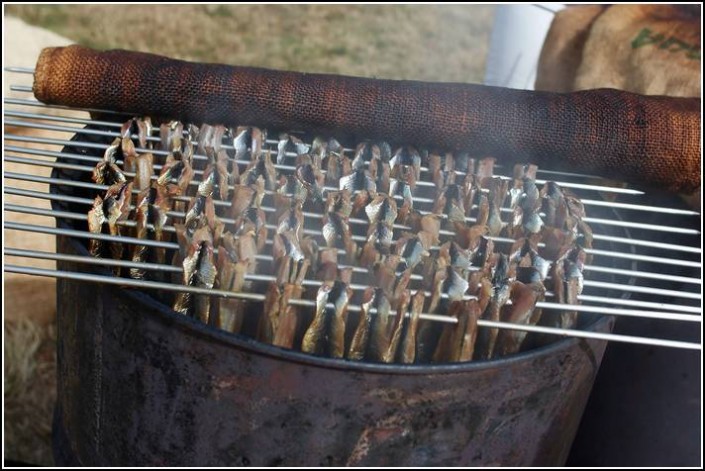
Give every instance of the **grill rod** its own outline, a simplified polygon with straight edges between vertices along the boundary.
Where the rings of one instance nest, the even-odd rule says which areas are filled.
[[[655,231],[697,235],[702,233],[698,230],[631,222],[624,221],[589,217],[586,217],[582,220],[588,223],[594,223],[628,228],[652,230]],[[5,134],[5,140],[30,143],[47,144],[61,146],[75,146],[99,149],[103,150],[107,149],[108,145],[79,141],[72,141],[47,138],[31,137],[9,134]],[[422,198],[414,196],[414,202],[433,204],[434,200],[427,198]],[[144,149],[137,149],[143,152],[150,152],[157,155],[167,155],[154,150]],[[293,166],[275,165],[275,167],[291,170],[296,169]],[[215,201],[216,205],[228,206],[230,204],[226,202]],[[466,222],[476,222],[475,218],[465,217]],[[323,187],[329,191],[338,191],[338,188],[330,187]],[[14,151],[23,152],[16,147],[12,147]],[[503,208],[502,212],[511,212],[507,208]],[[395,197],[395,199],[401,199],[401,197]],[[244,165],[245,160],[241,162]]]
[[[656,295],[673,296],[691,299],[702,299],[701,294],[682,291],[667,290],[649,287],[643,287],[635,285],[613,283],[588,280],[584,280],[583,285],[625,291],[647,293]],[[46,209],[12,204],[5,204],[5,211],[50,217],[77,220],[85,220],[86,216],[84,214],[72,212]],[[608,301],[617,303],[622,302],[629,305],[639,305],[640,301],[613,299],[615,298],[594,297],[582,295],[578,298],[584,301],[593,300],[599,302]],[[692,312],[696,313],[700,312],[698,308],[676,305],[670,305],[675,309],[687,308],[686,312]],[[118,225],[129,227],[135,227],[136,221],[119,221]],[[171,226],[166,226],[162,229],[166,232],[174,233],[175,229]],[[422,275],[412,275],[412,279],[417,280],[422,280]],[[130,243],[136,245],[143,245],[137,242],[144,239],[133,239],[136,241]],[[656,308],[664,308],[667,304],[661,304]],[[153,226],[148,223],[147,228],[153,230]],[[271,260],[271,256],[261,255],[269,260]],[[365,290],[366,286],[360,288]],[[266,243],[271,243],[269,239]],[[343,250],[338,253],[344,253]],[[648,307],[644,305],[641,307]]]
[[[583,218],[588,222],[632,228],[653,230],[657,231],[699,235],[700,231],[693,229],[618,221],[596,218]],[[93,167],[31,159],[15,156],[8,156],[14,162],[60,168],[65,168],[82,171],[93,172]],[[642,245],[653,247],[659,247],[659,243],[648,241],[638,240],[633,244],[631,239],[613,237],[608,239],[613,242],[623,242],[632,245]],[[230,207],[231,202],[214,200],[216,206]],[[686,247],[681,250],[688,252],[701,253],[701,249]],[[11,146],[6,146],[6,150],[23,152],[22,148]],[[82,156],[82,160],[98,162],[100,158]],[[368,224],[364,220],[352,218],[350,222]],[[175,198],[180,201],[190,202],[190,198],[185,196]],[[662,248],[675,249],[675,247],[683,247],[671,244],[660,247]],[[620,251],[605,255],[624,256]],[[404,226],[395,224],[395,228],[409,230]],[[198,185],[200,181],[191,181],[191,185]],[[465,218],[469,222],[475,222],[475,218]],[[321,215],[308,213],[309,216],[322,217]],[[449,231],[442,231],[447,235],[455,235]],[[107,188],[95,186],[95,189],[103,190]],[[46,152],[28,152],[42,155]],[[513,242],[513,240],[504,237],[504,241]],[[510,212],[510,208],[503,208],[504,212]],[[429,214],[428,211],[418,211],[422,214]],[[155,169],[160,169],[161,165],[155,165]],[[498,237],[492,240],[503,240]],[[132,176],[129,172],[125,175]],[[269,190],[266,194],[272,194]],[[64,141],[68,144],[71,141]],[[229,185],[229,189],[234,188]],[[156,174],[153,179],[157,178]]]
[[[71,255],[12,248],[5,248],[5,256],[14,256],[28,258],[69,261],[92,265],[125,267],[167,272],[183,273],[183,268],[163,264],[127,261],[123,260],[103,259],[89,256]],[[692,322],[701,322],[702,318],[698,313],[697,307],[688,312],[692,312],[693,314],[670,312],[654,312],[631,310],[604,308],[600,307],[600,313],[611,314],[623,316]],[[246,274],[245,279],[252,281],[272,282],[277,280],[273,275]],[[536,307],[551,309],[565,310],[570,305],[547,302],[539,302]],[[319,288],[322,284],[319,280],[303,280],[303,285]],[[363,291],[370,286],[352,283],[348,286],[355,291]],[[465,296],[465,300],[478,299],[474,296]],[[593,312],[594,306],[585,306],[590,309],[583,312]],[[677,305],[662,305],[662,309],[673,306],[681,307]],[[432,294],[427,291],[423,291],[428,297]],[[552,292],[547,292],[546,296],[553,296]],[[447,295],[443,294],[442,298],[447,299]],[[512,305],[511,300],[507,304]]]
[[[593,234],[593,240],[600,240],[619,243],[692,253],[702,253],[700,248],[683,245],[670,244],[648,240]],[[92,172],[94,167],[51,161],[34,159],[12,155],[5,155],[5,161],[54,168],[61,168],[81,171]],[[54,157],[64,157],[94,163],[100,162],[101,158],[69,153],[65,153],[30,149],[14,146],[5,146],[5,150],[36,155]],[[354,224],[368,224],[366,220],[350,217],[347,222]],[[308,212],[303,212],[305,217],[321,219],[325,216],[321,214]],[[410,227],[395,223],[392,228],[409,231]],[[455,232],[441,229],[439,235],[454,236]],[[497,238],[490,238],[494,240],[513,242],[511,239]],[[201,181],[193,180],[189,184],[196,187]],[[160,170],[162,166],[154,163],[155,170]],[[122,172],[127,176],[135,176],[130,172]],[[503,212],[510,212],[510,208],[502,208]],[[272,195],[272,191],[265,191],[265,195]],[[116,160],[117,165],[122,165],[122,160]],[[156,180],[159,176],[153,175],[151,180]],[[188,197],[182,197],[181,201],[188,201]],[[195,173],[202,174],[203,172],[196,169]],[[697,229],[691,231],[698,233]],[[269,207],[263,210],[268,211]],[[234,188],[229,185],[229,189]]]
[[[669,258],[649,256],[637,254],[593,249],[585,249],[586,253],[633,260],[689,267],[701,267],[702,263],[692,261]],[[71,186],[103,190],[107,190],[108,186],[91,183],[81,182],[70,180],[38,176],[13,172],[5,172],[5,178],[44,183]],[[513,239],[494,237],[490,238],[495,241],[513,243]],[[191,197],[177,197],[176,199],[180,201],[191,202]],[[221,206],[230,206],[230,202],[224,202],[220,201]],[[219,201],[214,201],[214,205],[218,206]],[[133,190],[133,193],[139,193],[139,190]],[[184,213],[179,213],[178,217],[182,217]],[[220,219],[224,221],[227,219]]]
[[[88,172],[92,172],[94,167],[85,166],[65,163],[32,159],[11,155],[7,155],[3,158],[6,162],[10,162],[47,167],[81,171]],[[325,215],[321,214],[308,212],[302,212],[306,218],[323,219]],[[356,218],[348,218],[348,223],[361,224],[367,226],[368,222],[362,219]],[[488,237],[494,241],[514,243],[513,239],[498,237]],[[394,224],[392,228],[396,229],[410,231],[410,227],[399,224]],[[192,197],[184,196],[173,198],[179,201],[190,202]],[[440,230],[439,235],[455,236],[455,233],[447,230]],[[107,185],[92,184],[94,189],[101,190],[107,189]],[[218,206],[230,207],[231,203],[215,200],[214,203],[219,202]],[[172,212],[166,214],[176,217],[184,217],[184,213]],[[352,235],[353,240],[362,241],[367,241],[365,237]],[[225,223],[235,223],[235,220],[224,218],[219,218]],[[123,174],[128,177],[133,177],[136,175],[132,172],[123,171]],[[21,175],[25,177],[35,177],[34,175],[20,174],[9,172],[10,175]],[[274,212],[274,208],[262,207],[265,212]],[[190,186],[197,186],[202,182],[198,181],[191,181]],[[270,196],[275,193],[271,191],[265,191],[265,196]],[[159,178],[158,175],[152,175],[151,180],[155,181]],[[101,159],[96,158],[86,158],[97,162]],[[155,164],[154,169],[161,169],[161,165]],[[138,194],[140,190],[133,190],[133,194]],[[439,247],[432,247],[432,250],[437,250]],[[544,244],[538,244],[540,248]],[[230,190],[234,187],[229,186]]]
[[[22,118],[38,120],[76,124],[92,124],[104,127],[113,127],[120,128],[122,123],[111,121],[94,120],[88,119],[52,115],[12,110],[4,110],[5,117]],[[591,175],[579,174],[567,172],[554,171],[542,169],[538,169],[536,173],[541,174],[555,175],[580,178],[593,178],[598,179],[599,177]],[[268,144],[276,145],[278,141],[271,139],[263,141]],[[344,148],[344,152],[349,153],[354,152],[354,149]],[[502,168],[502,164],[495,164],[495,168]],[[457,175],[464,175],[464,172],[456,171]],[[183,135],[188,137],[188,131],[184,130]],[[44,105],[45,108],[53,108],[49,105]],[[427,171],[427,168],[421,167],[422,171]],[[21,103],[7,103],[10,104],[23,104]],[[293,153],[287,152],[290,157]],[[674,211],[682,211],[675,208]],[[31,102],[40,104],[42,102]]]
[[[13,172],[6,172],[5,177],[10,179],[33,182],[54,184],[101,190],[105,191],[108,187],[107,185],[47,177],[38,176]],[[68,164],[47,162],[47,166],[58,168],[77,169],[85,169],[92,170],[92,168]],[[514,243],[514,239],[488,236],[493,242]],[[185,213],[176,211],[167,211],[167,215],[173,217],[181,218],[185,217]],[[10,162],[27,163],[27,159],[9,157],[5,160]],[[230,218],[218,217],[224,224],[233,224],[237,221]],[[184,196],[172,198],[177,201],[191,202],[192,197]],[[230,207],[230,203],[214,200],[215,206],[221,206]],[[353,235],[352,239],[357,241],[366,242],[367,238],[360,236]],[[304,216],[310,215],[310,217],[320,219],[324,216],[312,213],[305,212]],[[394,229],[411,230],[411,228],[403,225],[395,225]],[[260,207],[265,212],[274,212],[276,209],[265,206]],[[305,230],[304,232],[310,235],[321,235],[318,231]],[[449,231],[441,231],[441,235],[453,236],[456,234]],[[93,205],[93,200],[83,199],[82,203]],[[364,220],[356,219],[357,224],[366,224]],[[123,172],[125,176],[133,176],[134,174],[130,172]],[[430,248],[432,250],[439,250],[438,245]],[[138,194],[139,190],[133,189],[132,194]],[[273,229],[277,226],[267,225],[268,229]],[[153,176],[152,180],[156,180],[157,176]],[[540,248],[544,244],[538,244]]]
[[[6,178],[17,179],[36,182],[47,183],[88,188],[94,188],[97,186],[103,186],[103,189],[108,188],[103,185],[60,179],[54,179],[46,177],[39,177],[31,175],[17,174],[10,172],[6,172]],[[599,254],[644,261],[659,262],[675,265],[697,267],[702,265],[698,262],[694,262],[675,259],[671,259],[659,257],[653,257],[634,254],[630,255],[617,252],[599,251]],[[183,213],[170,211],[169,214],[174,214],[178,217],[183,217]],[[81,203],[89,204],[85,198]],[[600,267],[606,270],[611,270],[611,268],[605,267]],[[586,268],[591,266],[586,264]]]
[[[5,124],[20,127],[39,129],[70,133],[71,134],[80,134],[111,137],[115,138],[121,136],[119,132],[106,131],[76,127],[71,127],[33,123],[22,121],[5,119]],[[616,193],[634,194],[632,190],[598,185],[592,185],[560,181],[556,181],[556,183],[565,188],[584,189]],[[156,155],[168,155],[167,151],[156,149],[149,149],[136,147],[137,153],[145,153],[150,152]],[[293,170],[296,167],[287,165],[272,163],[275,169]],[[420,180],[415,183],[419,186],[435,187],[435,184],[429,181]],[[93,143],[84,143],[80,141],[71,141],[74,145],[85,144],[94,144],[98,148],[106,149],[109,144],[102,145]],[[208,157],[200,154],[194,153],[193,159],[207,161]],[[222,148],[230,150],[234,149],[233,145],[221,144]],[[160,138],[149,136],[147,139],[154,142],[160,142]],[[286,157],[295,157],[298,155],[293,152],[287,152]],[[536,179],[536,184],[544,184],[548,180]],[[228,160],[242,164],[247,164],[251,162],[247,161],[237,161],[230,159]],[[420,167],[421,173],[427,173],[430,171],[425,167]],[[505,180],[512,180],[512,178],[500,175],[496,176]],[[6,135],[6,139],[13,139],[16,135]],[[456,174],[463,175],[466,173],[457,171]],[[135,139],[138,137],[134,134],[129,137]],[[324,169],[321,169],[322,174],[326,173]],[[502,167],[498,165],[494,166],[498,168]]]
[[[234,293],[226,291],[191,287],[179,287],[173,284],[148,281],[143,281],[53,270],[6,265],[5,272],[90,282],[96,282],[129,287],[191,292],[195,294],[201,294],[225,297],[238,297],[233,295],[244,294],[252,301],[263,301],[266,296],[252,293]],[[702,350],[701,344],[679,341],[613,334],[590,332],[577,330],[513,324],[479,319],[477,323],[479,327],[484,327],[525,331],[529,332],[542,333],[571,337],[585,338],[674,348],[696,350]],[[421,319],[440,320],[450,323],[456,323],[454,318],[429,314],[421,314]],[[316,302],[307,300],[290,300],[291,304],[308,307],[314,307]],[[349,306],[348,310],[352,312],[359,312],[360,308],[356,306]],[[375,313],[375,309],[369,311]]]
[[[83,231],[25,224],[5,221],[4,225],[5,229],[68,236],[86,239],[93,239],[112,242],[118,242],[130,245],[138,245],[174,249],[178,249],[178,243],[155,241],[125,236],[115,236],[107,234],[93,234]],[[696,307],[641,301],[626,300],[611,298],[598,298],[614,304],[632,305],[660,309],[667,308],[695,314],[700,313],[700,309]],[[592,307],[581,305],[571,305],[569,309],[579,311],[617,314],[624,310],[609,308],[594,308],[600,310],[596,311]],[[539,302],[536,307],[565,310],[567,305],[551,303],[545,303]],[[259,260],[273,261],[273,256],[259,254],[254,257]],[[358,267],[353,267],[354,271],[368,275],[368,270]],[[218,249],[214,249],[214,253],[218,254]],[[467,299],[475,299],[473,296]]]
[[[598,234],[593,234],[593,239],[635,245],[694,253],[700,253],[701,249],[689,246],[663,243],[646,240],[632,239],[621,237],[601,236]],[[33,159],[11,155],[5,155],[5,161],[10,162],[41,166],[53,168],[59,168],[89,172],[93,172],[93,167],[49,161]],[[311,218],[321,219],[325,216],[317,213],[304,212],[304,217]],[[368,225],[367,221],[357,218],[349,218],[348,222],[354,224],[359,224]],[[513,243],[514,239],[497,237],[489,237],[494,241]],[[408,231],[412,229],[410,227],[399,224],[394,224],[393,228]],[[455,236],[454,232],[441,229],[438,234],[448,236]],[[365,237],[353,236],[353,240],[365,241]],[[181,197],[180,201],[190,202],[190,198],[185,196]],[[108,188],[95,184],[95,189],[103,190]],[[264,212],[273,212],[274,210],[267,207],[263,207]],[[133,177],[135,173],[129,172],[123,172],[126,176]],[[98,158],[87,157],[86,160],[95,161],[99,161]],[[200,182],[191,181],[191,185],[198,185]],[[274,193],[269,191],[265,191],[265,195],[270,195]],[[159,176],[153,175],[151,180],[156,180]],[[225,222],[231,222],[225,218],[221,218]],[[161,168],[161,165],[155,165],[155,168]],[[221,206],[228,206],[227,204],[223,205],[221,201]],[[429,214],[424,212],[419,211],[422,214]],[[542,247],[542,242],[537,246]],[[135,189],[134,193],[139,193]]]
[[[584,267],[584,271],[590,271],[613,274],[633,278],[635,277],[640,278],[655,279],[682,283],[695,284],[699,285],[702,281],[698,278],[695,278],[673,275],[635,270],[630,270],[607,267],[591,266],[589,265]],[[6,186],[3,190],[4,194],[10,195],[23,196],[39,199],[53,200],[72,203],[86,204],[90,204],[93,202],[86,198],[76,197],[65,195],[46,193],[19,188],[9,187]]]

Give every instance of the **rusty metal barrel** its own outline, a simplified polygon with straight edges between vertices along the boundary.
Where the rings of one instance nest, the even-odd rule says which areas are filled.
[[[317,466],[322,465],[389,466],[546,466],[564,465],[606,347],[606,341],[568,337],[547,346],[501,359],[451,364],[409,365],[367,363],[318,357],[263,344],[241,335],[224,332],[177,313],[145,291],[61,278],[57,283],[57,311],[58,397],[54,421],[54,447],[57,464],[92,466]],[[63,235],[57,237],[57,253],[88,255],[85,242]],[[581,317],[585,329],[607,333],[613,326],[613,317]],[[89,190],[52,184],[51,193],[92,198]],[[86,230],[84,221],[56,220],[59,228]],[[57,269],[75,272],[89,269],[71,262],[59,261]],[[53,209],[81,211],[86,208],[55,200]],[[53,177],[80,178],[66,169],[54,169]],[[108,268],[90,267],[97,274],[110,275]],[[96,151],[74,146],[73,154]]]

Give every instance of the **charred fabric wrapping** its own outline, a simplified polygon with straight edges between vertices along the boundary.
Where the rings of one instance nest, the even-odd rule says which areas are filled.
[[[687,194],[701,187],[700,152],[701,99],[639,95],[611,89],[590,90],[563,94],[507,89],[468,84],[398,81],[276,71],[246,67],[184,62],[150,54],[119,50],[101,52],[74,45],[68,47],[43,49],[35,70],[34,95],[44,103],[123,111],[198,123],[219,123],[229,125],[243,122],[276,129],[305,129],[358,139],[362,138],[395,139],[395,143],[445,147],[451,151],[469,151],[476,155],[493,155],[505,162],[524,160],[558,169],[569,169]],[[297,148],[295,139],[284,144],[287,149]]]
[[[544,312],[535,306],[551,291],[555,302],[576,305],[582,289],[582,272],[593,237],[580,199],[552,182],[536,187],[536,165],[515,165],[513,179],[494,177],[494,158],[473,159],[466,153],[437,153],[405,146],[394,149],[383,141],[364,141],[349,156],[336,139],[315,138],[311,146],[288,134],[279,135],[277,161],[296,165],[287,173],[277,173],[269,150],[265,149],[266,132],[255,127],[193,126],[173,121],[159,125],[159,154],[150,153],[151,119],[129,120],[93,170],[93,180],[110,186],[103,196],[97,196],[88,216],[90,232],[99,233],[107,227],[112,235],[132,235],[140,240],[177,241],[179,248],[168,259],[166,250],[136,243],[128,255],[120,243],[90,242],[90,253],[97,256],[174,265],[183,271],[171,281],[188,286],[265,294],[264,303],[181,292],[173,300],[173,310],[229,332],[251,336],[262,342],[307,353],[357,361],[416,363],[443,363],[495,358],[549,342],[552,338],[509,329],[478,328],[478,319],[570,329],[577,326],[577,311],[569,309]],[[423,164],[436,190],[430,212],[424,214],[413,206]],[[159,272],[135,268],[121,275],[139,279],[159,279]],[[445,314],[457,320],[452,324],[422,319],[422,313]],[[512,238],[515,242],[503,254],[496,250],[493,237]],[[362,287],[352,282],[355,269],[367,276]],[[356,241],[351,228],[353,222],[361,227],[362,240]],[[303,230],[309,217],[320,230]],[[136,137],[143,152],[138,154],[131,136]],[[504,220],[500,208],[510,208]]]

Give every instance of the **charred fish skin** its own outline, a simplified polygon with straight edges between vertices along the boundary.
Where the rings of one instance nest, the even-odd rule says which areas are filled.
[[[276,161],[278,165],[283,164],[287,156],[286,157],[287,152],[294,152],[298,155],[308,154],[310,147],[304,143],[300,139],[295,136],[287,134],[281,134],[279,137],[279,142],[277,148],[277,154]]]
[[[500,313],[501,309],[509,299],[511,278],[510,278],[508,257],[504,254],[500,254],[492,278],[492,295],[487,307],[482,315],[482,319],[498,322],[500,319]],[[478,340],[478,347],[479,351],[477,356],[481,359],[490,359],[493,355],[498,333],[498,329],[485,327],[480,333]]]
[[[330,293],[333,287],[333,283],[323,283],[319,289],[316,296],[316,306],[313,320],[303,337],[301,349],[303,352],[313,354],[322,354],[323,344],[325,340],[326,318],[326,308]]]
[[[147,226],[149,222],[150,208],[150,189],[148,188],[138,194],[135,215],[136,224],[135,231],[135,237],[139,239],[146,239],[148,230]],[[148,247],[144,245],[134,245],[132,251],[132,262],[141,263],[145,261]],[[131,279],[144,279],[146,274],[146,270],[132,267],[129,271]]]
[[[409,290],[404,290],[400,295],[397,311],[388,346],[382,357],[382,361],[385,363],[391,363],[396,360],[401,343],[403,330],[405,323],[406,314],[409,306],[411,296]]]
[[[364,359],[370,339],[370,333],[372,328],[373,318],[378,314],[372,314],[371,310],[375,300],[375,289],[371,287],[367,287],[363,294],[362,301],[360,305],[361,309],[359,314],[358,323],[346,356],[348,360],[360,361]]]
[[[297,167],[296,172],[296,176],[303,187],[307,190],[309,198],[313,201],[319,203],[323,203],[323,184],[324,178],[319,169],[310,164],[305,164]]]
[[[536,303],[543,299],[543,294],[545,290],[540,282],[533,284],[525,284],[519,281],[515,281],[511,283],[510,296],[513,305],[504,305],[501,310],[500,319],[503,322],[512,323],[522,325],[535,325],[538,320],[536,313]],[[495,349],[493,353],[493,358],[495,358],[519,352],[524,341],[527,335],[525,331],[503,329],[498,334]]]
[[[412,299],[410,317],[407,324],[402,338],[400,359],[401,363],[407,364],[411,364],[415,363],[417,356],[417,335],[421,312],[422,312],[425,299],[425,295],[422,290],[418,290]]]
[[[282,348],[293,349],[294,345],[296,331],[298,326],[299,308],[289,302],[292,299],[301,298],[302,288],[299,284],[290,284],[284,285],[283,294],[280,301],[278,322],[274,330],[274,335],[271,344]]]
[[[101,233],[104,224],[107,223],[109,229],[109,233],[114,236],[119,236],[121,233],[118,223],[126,219],[130,212],[130,205],[132,189],[132,182],[127,183],[117,183],[109,187],[105,194],[105,198],[96,197],[93,208],[88,212],[88,218],[89,230],[93,233]],[[116,260],[121,260],[123,252],[123,244],[118,242],[110,243],[110,250],[112,258]],[[99,240],[91,240],[89,251],[95,256],[100,256],[102,245]],[[120,267],[114,267],[113,272],[116,277],[120,275]]]
[[[211,289],[214,285],[217,273],[213,258],[212,236],[208,227],[204,226],[195,232],[188,248],[187,256],[183,259],[183,283],[187,286],[193,286]],[[210,296],[202,295],[193,295],[187,292],[180,292],[176,298],[173,309],[177,312],[194,317],[205,323],[209,323],[210,317]]]
[[[349,302],[352,296],[352,291],[347,283],[337,280],[334,285],[329,298],[334,302],[334,314],[330,323],[329,346],[329,355],[333,358],[343,358],[345,353],[345,329],[347,318],[347,311]]]

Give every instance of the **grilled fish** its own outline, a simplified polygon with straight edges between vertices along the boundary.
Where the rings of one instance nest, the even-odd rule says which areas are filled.
[[[357,255],[357,246],[353,240],[347,217],[343,217],[339,213],[333,212],[329,212],[324,215],[322,232],[325,240],[328,247],[334,247],[337,239],[339,238],[342,240],[348,260],[354,261]]]
[[[510,293],[511,305],[504,305],[501,310],[500,317],[500,321],[521,325],[535,325],[538,321],[542,311],[535,309],[537,302],[543,300],[545,289],[543,285],[540,281],[535,283],[525,284],[519,281],[515,281],[511,283]],[[526,331],[503,329],[497,335],[496,345],[493,354],[494,358],[518,352],[527,335]]]
[[[133,181],[135,189],[142,191],[151,187],[151,181],[153,174],[154,157],[150,152],[138,155],[130,155],[125,157],[125,169],[130,168],[135,174]]]
[[[228,290],[234,292],[240,292],[247,291],[245,277],[247,273],[248,260],[236,261],[229,258],[225,249],[221,247],[219,250],[217,270],[218,276],[219,289]],[[238,298],[220,298],[219,303],[218,317],[214,325],[229,332],[240,332],[244,319],[247,308],[247,301],[236,299]]]
[[[308,198],[315,202],[323,203],[323,189],[325,178],[319,169],[310,164],[305,164],[297,167],[295,174],[297,179],[306,190],[308,194]]]
[[[257,333],[257,338],[260,342],[267,343],[272,343],[274,336],[274,332],[278,324],[280,310],[281,290],[275,281],[269,284],[265,297],[263,312],[259,319]]]
[[[439,194],[434,203],[432,211],[436,214],[445,215],[450,226],[454,223],[464,223],[465,221],[466,211],[464,205],[464,200],[460,185],[452,184],[444,188]]]
[[[407,216],[409,215],[413,208],[413,200],[412,189],[405,181],[394,178],[390,178],[389,195],[396,199],[401,199],[403,202],[401,206],[398,210],[398,217],[399,221],[405,221]]]
[[[504,200],[507,194],[508,182],[509,181],[498,178],[492,178],[489,183],[489,192],[488,199],[489,209],[488,218],[486,224],[489,230],[489,234],[492,236],[499,236],[503,227],[503,223],[501,219],[501,208]]]
[[[276,160],[278,165],[284,164],[287,152],[293,152],[297,155],[307,154],[309,152],[310,146],[304,143],[298,138],[292,135],[286,134],[281,134],[279,137],[278,150]]]
[[[301,240],[303,236],[304,222],[304,217],[301,202],[294,201],[289,208],[284,211],[278,218],[276,232],[281,233],[289,231],[293,232],[297,239]]]
[[[353,197],[353,214],[357,214],[358,211],[365,206],[370,199],[377,193],[376,185],[374,181],[363,168],[351,171],[353,172],[340,178],[339,185],[339,189],[349,191]]]
[[[304,335],[302,342],[301,350],[306,353],[317,354],[324,354],[324,344],[326,341],[326,335],[327,325],[326,314],[329,297],[335,283],[328,281],[322,284],[317,293],[316,298],[316,306],[313,320]]]
[[[241,126],[236,129],[233,141],[233,146],[235,149],[235,154],[234,159],[237,161],[256,160],[262,152],[266,138],[266,133],[258,128],[254,127],[243,127]]]
[[[402,269],[409,269],[413,270],[424,258],[430,255],[429,249],[434,236],[424,231],[422,231],[415,235],[409,233],[405,233],[395,243],[394,253],[401,257]]]
[[[352,212],[352,204],[350,192],[346,190],[340,191],[331,191],[327,192],[327,195],[325,208],[326,212],[335,212],[346,218],[350,216]]]
[[[245,185],[256,185],[259,178],[263,178],[264,186],[267,190],[275,190],[277,181],[275,169],[271,161],[271,156],[269,151],[266,151],[259,154],[240,175],[240,184]]]
[[[472,299],[464,301],[455,301],[449,304],[448,315],[457,319],[457,323],[453,325],[445,325],[433,357],[434,362],[440,363],[469,361],[473,359],[478,330],[477,323],[481,313],[477,300]]]
[[[392,176],[399,177],[403,175],[402,171],[405,167],[412,168],[414,181],[417,181],[420,177],[420,173],[421,157],[418,151],[414,148],[410,146],[405,146],[396,150],[394,154],[389,161],[392,174]]]
[[[126,182],[126,179],[121,169],[117,166],[116,162],[117,154],[120,149],[121,142],[120,138],[116,138],[111,145],[107,148],[101,161],[97,164],[92,173],[92,179],[95,183],[107,185],[111,185]]]
[[[109,187],[104,198],[97,196],[94,202],[93,208],[88,213],[88,224],[90,233],[101,233],[104,222],[108,224],[110,235],[116,236],[120,236],[120,228],[118,222],[125,220],[128,216],[130,211],[130,204],[132,188],[132,182],[128,183],[117,183]],[[110,249],[112,258],[116,260],[122,259],[123,248],[123,244],[119,243],[110,243]],[[100,256],[102,246],[101,241],[91,239],[89,250],[93,256]],[[114,267],[115,276],[119,276],[120,271],[120,267]]]
[[[282,207],[287,206],[290,202],[292,200],[303,203],[306,199],[307,195],[307,191],[295,175],[282,176],[278,179],[275,198],[275,209],[279,210]]]
[[[377,314],[371,312],[375,299],[375,289],[371,287],[367,287],[363,293],[360,308],[361,308],[358,319],[358,324],[349,347],[346,357],[351,360],[364,360],[370,339],[370,333],[373,323],[374,318]]]
[[[422,290],[418,290],[412,299],[411,305],[410,316],[406,324],[403,335],[400,348],[399,360],[401,363],[410,364],[414,363],[416,359],[417,341],[417,333],[420,319],[420,315],[423,310],[425,295]]]
[[[380,223],[385,225],[391,229],[397,218],[397,205],[393,198],[383,194],[379,194],[372,199],[372,201],[364,208],[371,225]]]
[[[502,308],[509,299],[511,290],[512,276],[508,259],[506,255],[500,254],[495,267],[492,279],[492,296],[487,307],[482,315],[482,319],[490,320],[496,322],[500,320],[500,313]],[[493,357],[498,333],[498,328],[485,328],[479,333],[477,345],[478,349],[476,353],[479,359],[489,359]]]
[[[351,160],[347,156],[346,157],[341,147],[340,152],[330,152],[324,162],[321,168],[325,168],[326,172],[324,181],[330,185],[337,185],[341,177],[349,174],[353,172]]]
[[[135,237],[139,239],[147,239],[148,226],[150,213],[153,213],[150,209],[151,203],[151,197],[152,190],[148,188],[138,193],[135,214],[135,219],[136,223],[135,230]],[[131,260],[136,263],[141,263],[145,262],[148,247],[144,245],[139,245],[135,244],[132,248],[132,253]],[[144,279],[146,271],[141,268],[134,267],[129,270],[131,279]]]
[[[214,285],[217,273],[213,258],[212,236],[208,227],[202,227],[194,233],[189,245],[186,256],[183,260],[183,285],[211,289]],[[186,292],[179,292],[176,298],[173,309],[177,312],[196,318],[205,323],[209,323],[210,307],[210,296],[204,295],[196,295]]]
[[[387,363],[391,363],[395,361],[401,343],[404,324],[411,297],[409,290],[405,290],[400,294],[397,312],[392,329],[390,339],[386,350],[382,356],[382,362]]]
[[[183,129],[182,123],[178,121],[171,121],[171,122],[162,124],[160,127],[161,149],[169,153],[180,152],[182,147]]]
[[[255,185],[248,186],[246,185],[234,185],[233,194],[231,200],[230,217],[237,220],[244,215],[248,208],[255,207],[259,207],[264,194],[264,189],[263,180],[260,179]]]
[[[300,298],[303,290],[300,284],[289,283],[284,286],[280,301],[278,322],[274,328],[274,335],[271,343],[276,346],[292,349],[294,349],[295,335],[298,328],[299,312],[299,307],[289,302],[291,300]]]

